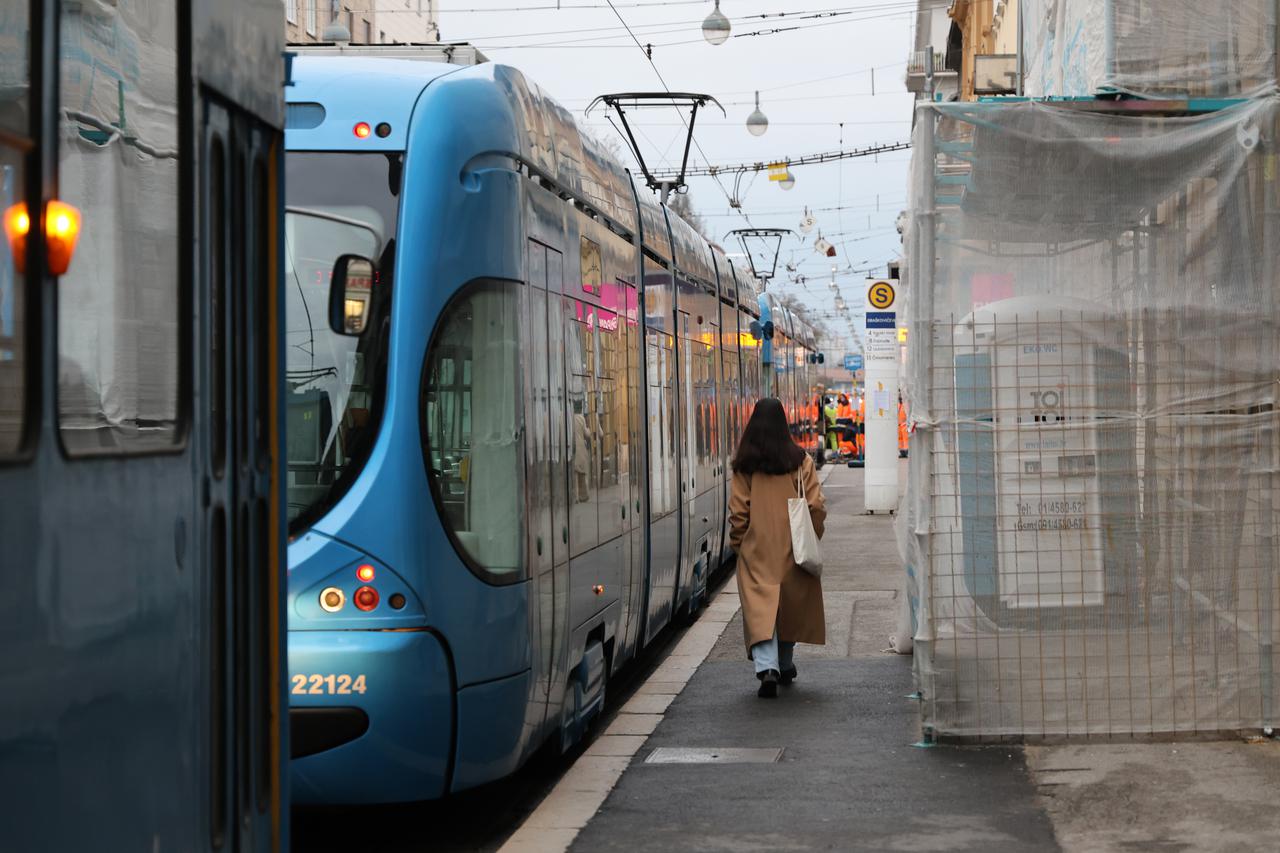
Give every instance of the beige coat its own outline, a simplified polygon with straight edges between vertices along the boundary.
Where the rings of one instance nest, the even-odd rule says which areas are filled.
[[[825,622],[821,581],[795,565],[793,560],[787,499],[798,496],[795,472],[788,475],[734,473],[730,501],[731,543],[737,554],[737,579],[744,619],[746,647],[772,638],[775,627],[780,641],[825,644]],[[801,468],[806,496],[817,535],[822,537],[826,515],[825,501],[812,458],[806,457]]]

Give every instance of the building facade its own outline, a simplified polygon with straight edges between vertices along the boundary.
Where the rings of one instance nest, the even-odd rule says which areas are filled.
[[[283,0],[288,43],[300,44],[322,42],[325,28],[332,23],[340,23],[348,29],[352,44],[411,44],[434,43],[440,40],[436,0]]]
[[[378,42],[406,44],[439,42],[440,38],[436,0],[372,0],[377,20]]]
[[[376,24],[375,0],[284,0],[287,41],[291,43],[314,43],[322,41],[325,27],[334,21],[348,28],[353,43],[375,43],[379,31]]]
[[[907,87],[922,97],[932,92],[932,100],[948,101],[953,100],[972,101],[984,96],[1018,93],[1021,82],[1019,75],[1019,17],[1020,0],[919,0],[913,50],[908,63]],[[932,80],[928,78],[927,57],[933,52]]]

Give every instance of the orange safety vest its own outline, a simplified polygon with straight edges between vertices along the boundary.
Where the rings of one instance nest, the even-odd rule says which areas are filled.
[[[865,429],[859,429],[857,433],[856,441],[857,445],[857,451],[859,456],[865,456]],[[861,425],[865,425],[865,398],[860,398],[856,418],[856,424]]]
[[[898,408],[898,442],[900,451],[907,451],[909,442],[909,433],[907,425],[907,414],[905,404],[900,400]]]

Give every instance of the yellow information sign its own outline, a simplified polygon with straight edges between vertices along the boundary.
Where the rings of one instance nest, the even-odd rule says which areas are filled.
[[[893,306],[896,296],[893,286],[887,282],[880,281],[872,285],[868,292],[868,299],[871,306],[878,310],[885,310]]]
[[[768,181],[781,181],[786,180],[789,171],[786,163],[773,163],[768,166]]]

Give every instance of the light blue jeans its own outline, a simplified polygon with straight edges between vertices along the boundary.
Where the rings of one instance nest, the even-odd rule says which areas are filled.
[[[751,654],[757,674],[767,671],[771,669],[781,672],[792,667],[795,642],[778,642],[776,631],[774,635],[770,640],[757,643],[751,647]]]

